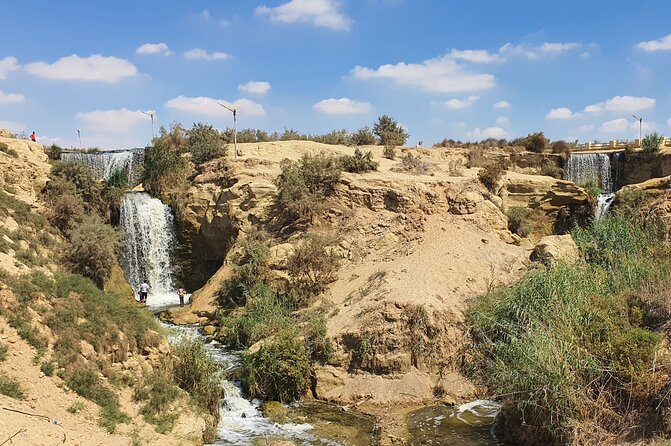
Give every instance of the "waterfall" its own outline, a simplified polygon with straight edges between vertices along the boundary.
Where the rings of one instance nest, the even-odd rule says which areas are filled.
[[[108,152],[85,153],[83,152],[66,152],[61,154],[62,161],[73,161],[80,162],[89,166],[94,176],[98,179],[103,180],[107,180],[115,170],[121,170],[126,172],[130,184],[134,185],[139,183],[141,171],[144,159],[144,149]]]
[[[177,303],[177,296],[173,284],[173,273],[171,261],[171,253],[175,243],[173,227],[173,218],[170,208],[159,200],[144,193],[127,193],[123,198],[121,203],[120,224],[123,230],[123,237],[125,245],[121,258],[126,277],[136,293],[142,281],[146,280],[151,287],[147,303],[151,306],[173,305]]]
[[[614,200],[619,181],[620,163],[620,153],[612,155],[617,165],[615,178],[613,178],[613,171],[611,167],[611,160],[608,154],[571,154],[565,166],[565,179],[573,182],[579,185],[583,185],[589,182],[593,182],[600,187],[601,192],[597,198],[597,204],[595,212],[595,220],[599,221],[605,217]]]

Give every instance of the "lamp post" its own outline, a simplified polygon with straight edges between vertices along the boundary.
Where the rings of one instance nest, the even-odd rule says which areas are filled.
[[[637,117],[636,115],[632,115],[635,119],[639,121],[639,145],[641,149],[643,149],[642,132],[642,124],[643,118],[641,117]]]
[[[234,158],[237,162],[237,153],[238,155],[237,147],[237,111],[238,107],[234,105],[228,105],[220,103],[217,104],[232,112],[233,116],[234,124],[234,152],[235,150]]]
[[[155,136],[154,125],[154,117],[156,113],[155,111],[151,110],[149,111],[141,111],[141,113],[142,113],[149,116],[151,118],[152,134],[152,140]]]
[[[80,151],[83,150],[81,136],[81,131],[80,129],[76,129],[78,136],[79,143],[80,149]]]

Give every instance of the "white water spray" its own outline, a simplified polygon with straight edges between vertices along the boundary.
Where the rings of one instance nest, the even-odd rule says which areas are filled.
[[[603,190],[597,197],[597,205],[594,217],[596,221],[602,220],[606,215],[615,198],[616,185],[612,178],[610,158],[608,154],[571,154],[565,166],[565,179],[580,185],[590,182],[593,182]]]
[[[86,153],[80,152],[68,152],[60,154],[63,161],[73,161],[80,162],[88,166],[96,178],[102,180],[107,180],[115,170],[122,170],[127,174],[130,184],[136,185],[140,179],[140,172],[143,164],[144,156],[144,150],[140,149],[134,150],[111,152]]]
[[[171,252],[175,242],[173,231],[173,218],[170,208],[159,200],[144,193],[128,193],[123,197],[121,205],[120,222],[123,232],[125,247],[122,257],[122,264],[127,279],[133,288],[137,292],[142,281],[146,280],[151,287],[147,301],[147,305],[157,307],[178,304],[178,298],[173,286],[173,273],[171,261]]]

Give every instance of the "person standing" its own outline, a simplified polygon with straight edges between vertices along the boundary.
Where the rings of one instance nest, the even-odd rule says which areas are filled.
[[[35,134],[34,130],[30,136],[31,141],[36,142],[36,132]]]
[[[179,303],[180,307],[183,307],[186,293],[186,291],[184,288],[180,288],[178,289]]]
[[[140,302],[141,304],[146,305],[147,298],[149,289],[151,288],[149,284],[145,281],[144,280],[140,286],[139,292]]]

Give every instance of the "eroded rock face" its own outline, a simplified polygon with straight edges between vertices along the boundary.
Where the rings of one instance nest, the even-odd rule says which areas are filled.
[[[555,235],[543,237],[535,247],[530,257],[532,261],[538,261],[549,265],[553,265],[562,262],[570,264],[576,263],[580,257],[578,247],[570,234],[564,235]]]
[[[626,155],[626,161],[624,165],[624,184],[628,185],[645,182],[653,178],[659,178],[671,175],[671,149],[665,149],[655,153],[648,153],[640,152]]]

